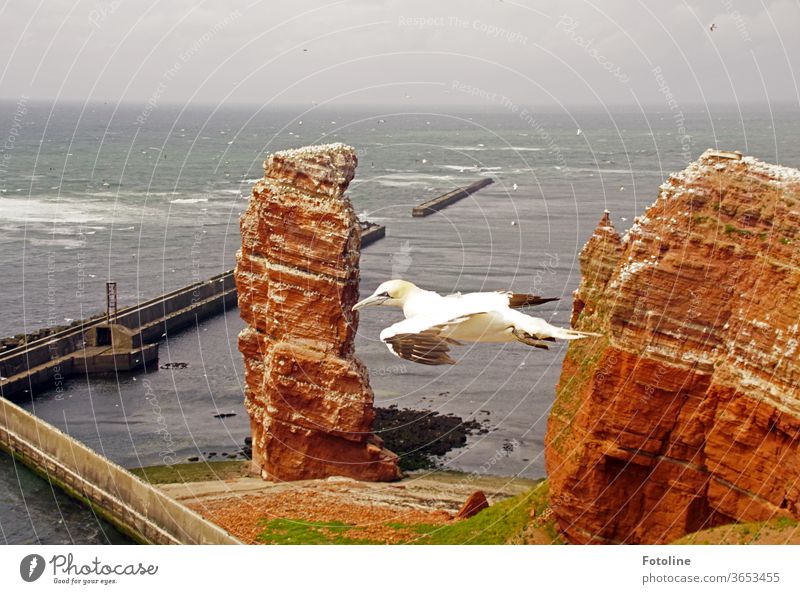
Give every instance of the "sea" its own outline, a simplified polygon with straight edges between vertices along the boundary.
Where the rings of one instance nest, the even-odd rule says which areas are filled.
[[[710,147],[738,151],[769,161],[800,168],[800,123],[797,106],[689,106],[538,108],[370,107],[136,104],[47,102],[24,99],[0,103],[0,336],[10,336],[95,315],[105,310],[105,281],[116,281],[122,307],[232,269],[240,239],[238,222],[269,152],[338,141],[354,146],[360,163],[348,193],[360,217],[386,226],[386,238],[364,249],[360,260],[362,297],[389,278],[403,278],[443,293],[506,289],[560,298],[535,310],[557,326],[569,324],[572,294],[580,280],[578,255],[606,208],[619,232],[624,232],[657,196],[659,184]],[[102,378],[72,377],[59,390],[26,395],[21,405],[127,468],[237,452],[250,432],[243,402],[243,368],[235,337],[244,326],[235,309],[163,340],[159,369]],[[480,421],[487,429],[441,459],[444,467],[465,472],[534,478],[544,476],[544,435],[565,348],[561,343],[546,352],[519,344],[466,346],[455,350],[456,366],[428,367],[395,358],[377,338],[381,329],[402,318],[399,310],[373,307],[362,312],[355,351],[368,367],[377,405],[428,410]],[[128,541],[86,509],[4,455],[0,457],[0,539],[7,543],[111,543]],[[422,219],[410,217],[413,205],[488,175],[495,183],[439,213]]]

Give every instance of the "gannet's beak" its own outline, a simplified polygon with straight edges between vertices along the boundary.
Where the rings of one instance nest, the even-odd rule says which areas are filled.
[[[379,305],[386,301],[388,297],[381,295],[373,295],[355,304],[352,308],[353,311],[372,305]]]

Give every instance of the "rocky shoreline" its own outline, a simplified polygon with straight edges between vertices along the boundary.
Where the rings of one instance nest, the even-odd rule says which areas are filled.
[[[454,450],[465,446],[469,436],[487,433],[489,418],[479,420],[465,420],[456,415],[416,409],[402,409],[393,405],[388,407],[376,407],[372,431],[384,441],[385,447],[399,455],[399,466],[402,471],[409,471],[441,468],[440,457]],[[248,436],[243,439],[242,446],[232,451],[204,451],[200,454],[186,458],[186,462],[193,463],[226,460],[250,460],[252,456],[252,438]]]
[[[399,455],[400,470],[407,471],[438,468],[440,466],[438,458],[454,449],[465,446],[470,435],[484,433],[489,430],[485,426],[487,421],[465,420],[453,414],[441,414],[425,410],[401,409],[395,405],[388,407],[375,409],[374,432],[382,438],[387,448]]]

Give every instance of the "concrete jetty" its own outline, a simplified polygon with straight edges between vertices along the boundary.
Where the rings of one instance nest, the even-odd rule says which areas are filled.
[[[111,318],[94,318],[0,353],[0,396],[9,398],[42,390],[63,390],[63,379],[73,374],[109,373],[134,370],[158,359],[158,343],[164,336],[236,306],[236,290],[231,270],[210,279],[190,285],[136,305],[121,309]]]
[[[384,237],[386,232],[385,226],[365,221],[359,221],[361,230],[361,247],[364,248]]]
[[[15,347],[8,344],[0,352],[0,396],[13,399],[40,391],[63,390],[64,380],[71,375],[125,372],[142,368],[158,359],[158,343],[170,333],[178,331],[237,306],[237,295],[232,269],[204,281],[198,282],[136,305],[121,309],[109,319],[102,317],[85,320],[72,326],[52,331],[38,331],[33,340],[23,340]],[[362,249],[385,236],[385,226],[363,221],[361,228]]]
[[[423,217],[434,213],[464,198],[493,183],[493,178],[484,178],[466,186],[456,189],[443,195],[425,202],[417,206],[412,209],[412,216],[417,217]]]

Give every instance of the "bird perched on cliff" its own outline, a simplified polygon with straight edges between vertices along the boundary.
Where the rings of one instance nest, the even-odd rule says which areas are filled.
[[[371,296],[353,305],[353,311],[372,305],[380,305],[402,307],[406,319],[382,330],[380,337],[392,353],[401,358],[428,365],[456,364],[449,354],[449,346],[462,345],[461,341],[491,343],[498,343],[518,341],[530,346],[545,349],[557,339],[572,340],[598,335],[553,326],[542,319],[529,316],[516,309],[538,305],[558,299],[504,291],[469,293],[443,296],[435,292],[422,289],[405,280],[390,280],[381,284]]]

